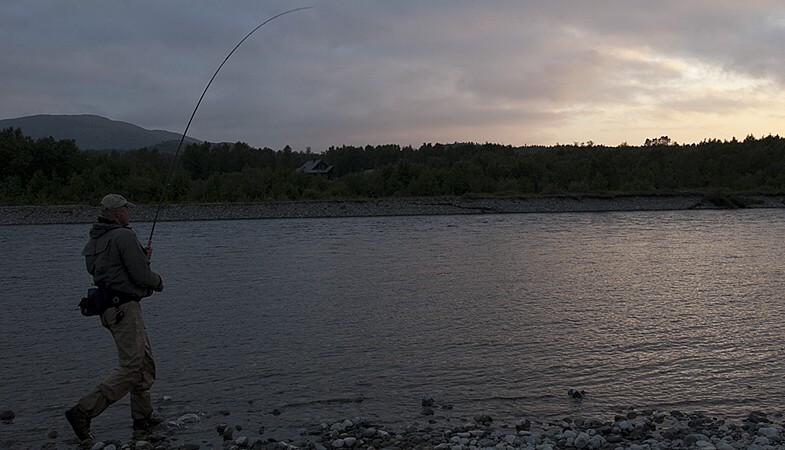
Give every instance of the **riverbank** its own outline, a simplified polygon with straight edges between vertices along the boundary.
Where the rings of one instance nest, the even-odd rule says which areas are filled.
[[[785,195],[742,195],[711,199],[699,194],[679,195],[622,195],[610,197],[589,196],[527,197],[440,197],[366,200],[316,201],[242,203],[178,204],[163,205],[158,221],[263,219],[395,216],[529,213],[629,211],[748,208],[785,208]],[[92,223],[99,212],[98,208],[84,205],[60,205],[56,206],[0,206],[0,225]],[[137,205],[132,214],[132,221],[137,222],[148,222],[154,219],[157,205]]]
[[[697,412],[691,413],[628,409],[617,413],[613,418],[568,417],[550,421],[524,417],[509,423],[497,423],[491,415],[479,414],[469,419],[450,419],[440,415],[438,407],[423,406],[422,419],[402,429],[391,429],[360,417],[350,418],[316,425],[300,431],[300,438],[280,440],[266,434],[264,425],[250,426],[232,423],[229,410],[214,415],[191,412],[172,417],[146,434],[135,434],[130,440],[102,440],[98,435],[94,441],[77,442],[70,430],[49,429],[47,441],[39,447],[20,437],[0,443],[10,449],[24,449],[41,448],[53,450],[88,448],[95,450],[166,450],[183,449],[192,450],[221,448],[235,450],[478,450],[622,449],[627,450],[690,449],[711,450],[761,449],[785,449],[782,414],[769,415],[761,412],[751,412],[743,419],[734,421]]]

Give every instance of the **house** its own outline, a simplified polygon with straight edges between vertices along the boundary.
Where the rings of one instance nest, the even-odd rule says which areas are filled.
[[[304,173],[309,174],[313,174],[325,176],[326,178],[331,179],[332,177],[333,166],[329,165],[324,161],[320,159],[310,160],[306,162],[299,168],[297,170]]]

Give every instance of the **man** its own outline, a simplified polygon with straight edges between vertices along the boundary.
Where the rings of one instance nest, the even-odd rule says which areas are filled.
[[[79,440],[92,439],[90,428],[91,420],[130,392],[131,396],[131,413],[134,431],[145,431],[161,422],[162,418],[154,416],[149,392],[155,378],[155,366],[149,341],[143,323],[140,300],[151,295],[153,291],[163,291],[163,283],[161,277],[150,269],[151,248],[142,247],[135,233],[129,228],[130,214],[129,207],[135,206],[119,194],[107,194],[101,201],[101,214],[90,230],[90,238],[82,253],[85,257],[87,271],[93,276],[104,311],[100,315],[102,325],[111,332],[116,344],[118,353],[118,367],[98,386],[78,401],[77,405],[67,411],[65,415]]]

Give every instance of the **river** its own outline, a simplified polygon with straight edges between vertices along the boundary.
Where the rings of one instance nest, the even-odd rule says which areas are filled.
[[[578,416],[606,417],[630,407],[690,411],[737,417],[754,410],[779,413],[785,388],[784,228],[785,210],[627,212],[167,222],[157,224],[152,267],[164,277],[166,290],[142,302],[158,370],[153,402],[170,420],[191,411],[204,418],[181,432],[186,436],[213,436],[216,422],[241,425],[249,435],[287,439],[314,425],[359,416],[394,427],[429,420],[470,420],[475,414],[489,414],[498,422],[527,418]],[[16,412],[13,423],[0,423],[0,438],[45,442],[47,429],[58,429],[62,438],[72,435],[62,413],[113,369],[116,358],[114,343],[96,318],[82,318],[75,305],[91,283],[80,254],[89,225],[1,226],[0,408]],[[127,397],[93,422],[98,437],[124,439],[131,433]],[[422,416],[422,398],[434,398],[434,416]],[[586,391],[582,402],[566,395],[569,388]],[[131,224],[145,240],[150,223]]]

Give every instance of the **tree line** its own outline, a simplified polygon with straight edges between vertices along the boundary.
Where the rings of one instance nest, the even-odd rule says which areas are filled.
[[[331,147],[320,154],[283,149],[255,148],[244,143],[190,144],[181,151],[167,188],[166,203],[209,202],[241,202],[289,200],[364,199],[370,198],[480,195],[520,196],[539,195],[591,195],[699,193],[711,194],[756,193],[772,194],[785,192],[785,138],[771,135],[759,138],[749,136],[742,141],[705,140],[701,143],[682,145],[671,142],[666,136],[649,140],[642,146],[621,145],[613,147],[583,143],[567,145],[515,147],[488,143],[424,144],[418,148],[394,145]],[[119,192],[139,203],[157,203],[175,155],[150,148],[119,152],[80,151],[73,140],[35,139],[25,136],[19,128],[0,130],[0,205],[71,204],[95,204],[105,192]],[[311,159],[322,159],[334,166],[332,179],[296,170]]]

